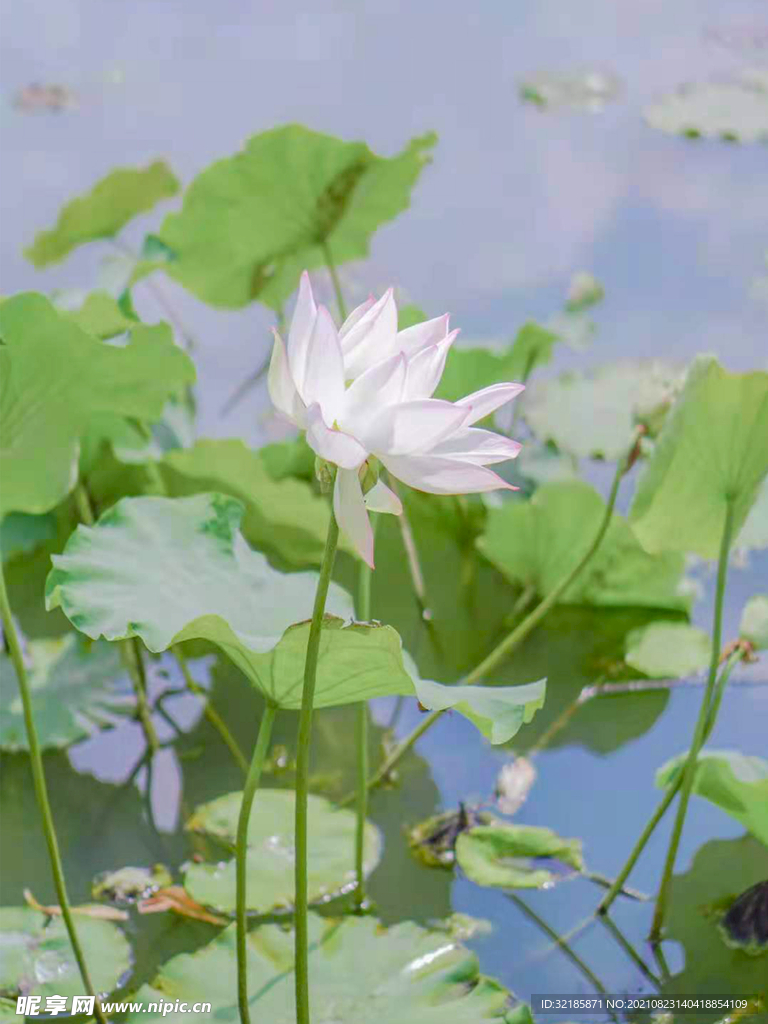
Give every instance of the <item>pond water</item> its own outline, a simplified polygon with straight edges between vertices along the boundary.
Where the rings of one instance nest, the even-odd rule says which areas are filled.
[[[52,223],[61,204],[111,169],[164,156],[184,181],[258,131],[293,120],[347,138],[364,138],[377,153],[395,153],[411,135],[435,129],[441,140],[405,214],[376,234],[370,260],[342,271],[349,303],[390,283],[434,316],[446,309],[469,340],[506,339],[528,316],[544,321],[560,307],[572,273],[589,269],[603,283],[607,297],[594,313],[598,333],[586,352],[560,352],[551,372],[627,357],[689,358],[698,351],[714,351],[731,370],[768,366],[768,309],[759,286],[768,236],[766,148],[667,137],[643,122],[643,107],[685,82],[727,76],[768,59],[765,2],[700,0],[489,3],[456,9],[433,3],[220,3],[72,0],[17,6],[2,45],[2,292],[91,286],[108,247],[91,246],[41,273],[21,256],[37,230]],[[523,896],[524,904],[416,863],[406,848],[405,828],[440,809],[490,798],[498,770],[511,753],[483,745],[468,722],[450,714],[421,740],[401,771],[403,786],[375,793],[370,813],[385,835],[386,853],[370,884],[383,921],[431,921],[456,910],[492,921],[493,932],[472,940],[482,967],[527,1000],[534,993],[653,992],[659,988],[600,922],[587,923],[602,890],[584,879]],[[183,820],[198,803],[240,787],[240,774],[191,699],[174,697],[165,705],[184,730],[155,765],[154,778],[131,777],[144,741],[132,723],[45,759],[72,898],[86,900],[93,875],[107,868],[161,861],[175,868],[191,854]],[[702,690],[693,684],[670,692],[599,699],[583,706],[535,761],[538,780],[516,819],[582,838],[590,869],[615,876],[659,798],[652,779],[657,766],[687,747]],[[694,797],[681,844],[673,900],[673,942],[664,944],[672,980],[660,985],[663,992],[742,992],[731,954],[702,928],[698,907],[745,887],[755,862],[768,877],[768,857],[720,810]],[[426,587],[435,604],[433,626],[427,630],[410,598],[394,585],[402,566],[374,577],[372,613],[397,627],[423,671],[449,682],[471,667],[491,644],[515,592],[483,569],[469,603],[445,537],[424,535]],[[223,402],[268,353],[270,314],[258,306],[237,313],[212,310],[169,282],[165,291],[195,339],[201,436],[239,436],[258,444],[273,435],[261,388],[222,417]],[[561,608],[547,619],[498,678],[521,683],[549,674],[548,705],[512,744],[525,751],[578,692],[623,652],[623,636],[640,619],[633,613]],[[3,756],[2,903],[19,904],[25,886],[44,904],[54,899],[25,757]],[[766,755],[768,676],[765,663],[736,671],[710,745]],[[545,111],[518,98],[521,82],[593,72],[616,85],[600,113],[569,105]],[[130,922],[141,979],[173,952],[208,941],[209,927],[160,915]],[[351,708],[317,716],[316,771],[337,772],[331,791],[338,796],[352,785]],[[250,749],[259,705],[236,670],[217,662],[211,674],[215,704],[243,746]],[[724,636],[733,637],[745,599],[766,585],[766,552],[732,568]],[[36,563],[12,571],[12,599],[27,595],[23,622],[30,634],[55,632],[62,624],[33,606],[46,566]],[[659,973],[645,942],[653,904],[619,899],[614,920],[652,973]],[[78,105],[58,113],[25,113],[13,106],[13,96],[33,82],[67,86]],[[654,894],[666,849],[669,822],[664,822],[631,877],[632,887]],[[372,704],[375,749],[394,715],[396,735],[405,735],[419,719],[415,705]],[[713,571],[698,566],[701,589],[693,621],[710,628]],[[136,305],[148,319],[159,315],[152,295],[139,286]],[[283,714],[276,742],[293,744],[295,716]],[[605,491],[610,468],[584,468]],[[561,936],[577,932],[564,949],[547,934],[545,924]],[[353,567],[342,558],[338,578],[352,585]],[[129,229],[128,241],[141,239],[149,217]],[[387,524],[381,547],[396,543]]]

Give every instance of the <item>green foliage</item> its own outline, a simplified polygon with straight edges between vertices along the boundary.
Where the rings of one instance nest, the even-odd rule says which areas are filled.
[[[428,931],[409,921],[385,930],[373,917],[351,917],[340,923],[309,916],[309,962],[312,1020],[356,1024],[368,1020],[383,1024],[472,1024],[489,1018],[502,1022],[509,995],[499,984],[479,974],[477,958],[445,931]],[[197,952],[175,956],[161,970],[151,986],[144,986],[134,997],[147,1004],[161,1000],[209,1001],[214,1005],[211,1015],[197,1015],[204,1020],[235,1018],[235,935],[233,926]],[[265,925],[249,933],[247,953],[251,1008],[257,1019],[274,1024],[294,1024],[293,936],[276,925]],[[162,1016],[145,1012],[128,1016],[127,1021],[151,1024]],[[170,1013],[161,1018],[168,1024],[182,1024],[183,1014]]]
[[[539,863],[540,859],[554,859],[579,871],[584,868],[580,839],[562,839],[549,828],[496,823],[492,825],[481,825],[462,833],[456,841],[456,860],[468,878],[480,885],[506,889],[542,888],[551,886],[557,879],[557,875]]]
[[[157,161],[142,169],[126,168],[115,170],[97,183],[90,193],[75,199],[63,206],[54,229],[38,233],[32,246],[25,251],[27,258],[38,268],[59,261],[80,245],[98,239],[114,237],[133,217],[151,209],[159,202],[176,194],[179,190],[179,183],[168,166],[162,161]]]
[[[61,315],[76,324],[86,333],[102,340],[109,340],[131,329],[136,326],[136,318],[126,316],[116,300],[105,291],[98,290],[89,293],[78,309],[59,309]]]
[[[755,595],[745,605],[742,615],[739,628],[739,635],[750,642],[755,648],[759,650],[768,648],[768,595]]]
[[[35,550],[38,546],[56,535],[56,521],[54,516],[49,513],[42,515],[35,515],[19,512],[13,512],[4,517],[0,526],[0,549],[3,561],[9,560],[21,554],[28,554]]]
[[[436,392],[436,397],[451,401],[455,401],[475,391],[495,383],[511,381],[523,381],[539,366],[544,365],[550,361],[553,348],[558,339],[557,335],[529,320],[519,331],[514,341],[508,348],[496,351],[485,348],[459,348],[454,346],[449,353],[444,372]]]
[[[627,638],[625,659],[628,665],[651,678],[680,678],[694,675],[707,667],[711,656],[711,640],[705,632],[686,623],[658,621],[631,632]]]
[[[261,913],[290,908],[294,901],[294,856],[295,796],[293,790],[261,789],[257,794],[249,824],[246,866],[247,876],[247,907]],[[324,798],[310,794],[308,806],[309,850],[309,872],[308,879],[310,902],[323,901],[345,889],[354,877],[354,843],[356,820],[354,812],[336,808]],[[193,863],[187,868],[184,881],[186,889],[196,901],[228,913],[234,912],[236,897],[235,859],[222,863]],[[214,837],[233,849],[242,793],[229,793],[198,808],[188,822],[186,828]],[[381,838],[376,827],[367,822],[365,832],[365,870],[367,875],[376,867],[382,852]]]
[[[324,246],[329,247],[336,265],[367,256],[370,237],[379,225],[391,219],[408,206],[413,187],[437,138],[433,134],[414,139],[396,158],[375,156],[364,143],[349,143],[293,124],[252,136],[238,155],[218,161],[197,176],[185,193],[182,211],[166,218],[159,237],[177,256],[166,268],[172,276],[206,302],[218,307],[239,308],[257,299],[276,309],[283,305],[297,285],[301,270],[318,268],[327,262]]]
[[[518,732],[522,725],[531,721],[534,715],[544,704],[547,681],[543,680],[525,685],[508,687],[492,686],[483,687],[455,685],[448,687],[426,680],[419,680],[415,685],[420,704],[430,710],[444,710],[454,708],[475,724],[479,731],[493,744],[507,743]]]
[[[652,552],[665,548],[712,558],[717,556],[729,498],[733,503],[733,529],[735,535],[746,519],[768,470],[768,372],[728,373],[711,357],[698,357],[689,372],[685,387],[665,422],[647,468],[639,480],[629,517],[642,544]]]
[[[0,940],[4,954],[0,962],[0,991],[9,996],[34,995],[45,997],[56,995],[70,997],[83,994],[83,983],[70,946],[62,917],[49,917],[28,907],[0,907]],[[78,935],[94,986],[99,992],[111,992],[131,964],[130,947],[121,930],[111,922],[78,915],[75,920]]]
[[[288,477],[275,479],[272,470],[276,462],[274,449],[269,455],[249,449],[242,441],[232,440],[201,440],[188,450],[169,453],[160,467],[168,493],[174,496],[185,496],[204,491],[220,492],[238,498],[245,506],[242,528],[243,534],[251,545],[265,551],[280,564],[292,567],[304,567],[320,563],[330,518],[330,502],[314,493],[309,483]],[[342,537],[341,548],[347,550],[347,544]]]
[[[507,501],[499,508],[489,510],[486,532],[478,541],[479,549],[509,578],[545,597],[576,566],[594,540],[605,510],[605,503],[597,491],[585,482],[573,481],[541,485],[528,502]],[[563,596],[563,603],[578,604],[641,606],[682,610],[690,604],[681,580],[684,560],[674,553],[650,554],[642,548],[628,523],[615,514],[597,553]]]
[[[524,416],[533,431],[541,440],[554,442],[558,449],[580,458],[595,457],[616,460],[627,453],[635,427],[643,423],[653,434],[681,383],[682,374],[679,369],[658,360],[612,363],[589,375],[579,372],[570,372],[548,381],[537,381],[525,395]]]
[[[60,640],[39,640],[31,642],[29,681],[32,692],[32,707],[41,748],[64,747],[100,728],[110,725],[131,698],[115,684],[123,672],[117,649],[105,643],[86,645],[80,637],[72,633]],[[0,748],[8,750],[28,750],[28,742],[16,676],[9,655],[0,652]]]
[[[67,320],[41,295],[26,292],[0,305],[0,367],[4,381],[0,405],[0,420],[4,445],[0,458],[3,483],[0,499],[0,515],[12,511],[43,513],[53,508],[69,491],[76,479],[79,441],[99,417],[107,424],[122,416],[149,422],[159,417],[168,394],[194,379],[194,367],[186,355],[173,344],[168,326],[135,326],[125,347],[109,346],[84,333],[77,325]]]
[[[768,477],[766,477],[748,514],[743,526],[738,534],[734,547],[743,550],[768,548]]]
[[[693,792],[706,798],[727,812],[764,843],[768,847],[768,761],[758,757],[727,750],[704,750],[699,755],[696,765],[693,787]],[[657,770],[656,783],[661,789],[669,787],[683,768],[688,755],[685,753],[674,758]]]

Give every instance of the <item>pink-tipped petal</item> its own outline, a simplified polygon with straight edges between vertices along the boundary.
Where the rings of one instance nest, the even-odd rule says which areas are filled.
[[[354,379],[371,366],[388,358],[397,351],[396,339],[397,333],[397,311],[391,287],[381,299],[372,306],[348,332],[341,341],[346,376],[347,380]]]
[[[499,408],[513,399],[525,389],[525,385],[517,383],[498,383],[484,388],[457,401],[457,405],[471,407],[471,413],[465,425],[470,425],[484,418],[494,412]]]
[[[320,403],[327,422],[333,422],[338,416],[342,408],[345,392],[344,368],[336,326],[329,312],[324,306],[319,306],[307,348],[305,381],[301,393],[306,404]]]
[[[399,498],[382,480],[378,480],[374,486],[365,494],[364,499],[366,507],[369,511],[397,515],[401,515],[403,510],[402,504]]]
[[[362,303],[352,310],[338,332],[340,339],[344,339],[349,332],[376,303],[375,298],[371,295]]]
[[[307,410],[307,424],[306,439],[311,448],[323,459],[345,469],[357,469],[369,454],[355,438],[339,430],[330,429],[325,423],[319,404],[313,404]]]
[[[366,425],[364,433],[359,432],[362,442],[375,454],[405,455],[420,452],[427,452],[437,443],[461,427],[467,417],[467,410],[451,403],[434,399],[427,399],[401,403],[385,408]]]
[[[410,355],[428,346],[434,345],[445,339],[449,331],[449,313],[414,325],[398,332],[397,337],[398,349]]]
[[[357,470],[339,469],[336,476],[333,499],[334,514],[338,524],[365,562],[374,569],[374,539]]]
[[[393,476],[415,489],[436,494],[452,494],[477,493],[501,489],[517,489],[505,481],[490,469],[456,460],[428,455],[416,456],[390,456],[382,457],[381,461]]]
[[[341,425],[355,435],[359,428],[364,430],[365,423],[371,420],[372,410],[381,409],[401,401],[406,378],[407,364],[405,357],[399,353],[371,367],[353,381],[345,393],[343,411],[338,418]]]
[[[298,296],[291,323],[288,336],[287,353],[291,372],[297,389],[302,392],[305,378],[307,350],[317,314],[317,310],[308,273],[305,269],[301,276]]]
[[[431,398],[441,378],[449,350],[459,332],[455,330],[435,344],[423,348],[410,358],[408,364],[408,374],[405,387],[405,395],[411,400]]]
[[[284,343],[280,335],[275,330],[274,335],[274,344],[268,374],[268,389],[271,400],[276,409],[297,426],[303,426],[304,414],[303,404],[300,399],[289,370],[288,361]]]
[[[465,461],[477,465],[488,465],[516,458],[522,447],[520,443],[495,432],[477,428],[469,427],[458,431],[439,443],[430,450],[430,455]]]

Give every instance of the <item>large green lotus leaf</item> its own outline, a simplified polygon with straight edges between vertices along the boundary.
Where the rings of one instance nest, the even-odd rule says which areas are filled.
[[[532,430],[541,440],[551,441],[561,450],[581,458],[596,457],[615,460],[627,453],[636,424],[643,423],[653,428],[681,385],[682,371],[660,360],[611,363],[590,375],[578,372],[570,372],[552,380],[535,382],[526,393],[524,415]]]
[[[3,953],[0,963],[0,991],[9,996],[30,995],[45,997],[57,995],[69,998],[83,994],[83,984],[62,918],[51,918],[28,907],[0,907],[0,943]],[[110,993],[131,965],[130,946],[120,929],[113,922],[77,915],[75,925],[95,990]]]
[[[579,871],[584,869],[580,839],[564,839],[548,828],[534,826],[502,824],[476,826],[460,834],[456,842],[456,860],[469,879],[480,885],[507,889],[550,887],[557,879],[557,875],[538,862],[541,857],[556,860]]]
[[[309,985],[312,1021],[341,1024],[474,1024],[485,1019],[503,1021],[510,995],[498,983],[479,974],[477,959],[448,931],[429,931],[409,921],[385,929],[372,917],[349,917],[340,923],[309,916]],[[211,1014],[197,1014],[197,1020],[237,1020],[235,936],[234,926],[223,931],[212,943],[195,953],[178,955],[163,966],[151,986],[144,986],[134,998],[148,1004],[167,1000],[212,1003]],[[247,966],[252,1019],[271,1024],[295,1024],[292,932],[267,924],[249,933],[247,943]],[[179,1013],[147,1012],[128,1015],[129,1024],[163,1019],[168,1024],[183,1024],[185,1017]]]
[[[736,537],[751,508],[768,469],[768,372],[729,373],[711,357],[699,357],[692,365],[684,389],[665,422],[647,468],[639,480],[629,517],[642,544],[650,551],[668,549],[695,553],[706,558],[717,557],[729,498],[733,500],[733,536]]]
[[[436,396],[449,401],[454,401],[494,383],[524,380],[536,367],[550,362],[554,344],[558,341],[557,335],[533,322],[527,322],[519,331],[513,343],[505,349],[495,351],[485,348],[451,348]]]
[[[730,81],[696,83],[684,86],[646,108],[644,115],[649,125],[666,133],[694,138],[704,137],[745,143],[768,140],[768,70],[755,68],[743,71],[740,76]]]
[[[55,516],[49,513],[41,515],[35,515],[18,512],[14,512],[5,516],[0,525],[0,549],[3,561],[9,560],[20,554],[29,554],[43,543],[53,538],[56,534],[57,529]]]
[[[743,550],[768,548],[768,476],[764,481],[758,492],[757,496],[737,537],[734,546]]]
[[[709,800],[727,812],[764,843],[768,846],[768,762],[762,758],[727,750],[705,750],[700,752],[697,762],[692,791]],[[688,753],[675,757],[657,770],[656,783],[660,788],[667,788],[673,783],[684,766]]]
[[[682,947],[684,962],[680,970],[663,983],[662,994],[695,993],[699,996],[761,994],[768,997],[768,950],[760,956],[749,955],[745,951],[728,947],[723,940],[719,926],[725,909],[744,889],[768,878],[768,850],[752,836],[746,835],[737,839],[709,841],[698,849],[688,871],[674,876],[670,887],[666,933],[669,938]],[[764,1014],[752,1018],[755,1022],[764,1020]]]
[[[444,710],[454,708],[475,724],[479,731],[493,744],[507,743],[517,733],[522,725],[531,721],[536,711],[543,706],[546,690],[546,680],[515,686],[446,686],[427,680],[417,680],[415,685],[419,702],[429,710]]]
[[[768,595],[755,595],[746,604],[742,614],[739,629],[739,635],[750,642],[758,650],[768,648]]]
[[[181,212],[167,216],[159,236],[177,257],[166,266],[168,273],[203,300],[217,307],[238,308],[256,299],[278,309],[296,288],[301,270],[319,267],[328,261],[323,247],[329,246],[335,264],[368,256],[369,239],[378,226],[408,207],[412,189],[436,140],[433,134],[414,139],[398,156],[388,159],[374,155],[364,143],[350,143],[295,125],[286,125],[251,137],[237,155],[218,161],[198,175],[186,190]]]
[[[593,542],[605,511],[604,500],[592,486],[582,481],[564,481],[541,485],[528,502],[507,501],[499,508],[489,510],[486,532],[478,541],[479,548],[509,579],[532,588],[541,596],[548,594],[574,568]],[[564,603],[618,606],[640,606],[683,610],[691,601],[682,582],[683,557],[674,553],[650,554],[642,548],[628,523],[615,514],[598,551],[561,599]]]
[[[73,309],[63,308],[59,302],[56,307],[64,318],[73,322],[85,332],[102,340],[109,340],[135,327],[137,321],[126,316],[116,300],[106,291],[98,290],[89,293],[78,307]]]
[[[32,246],[25,250],[25,255],[38,268],[59,261],[78,246],[96,239],[113,237],[135,216],[151,209],[161,200],[175,195],[179,190],[179,183],[165,162],[157,161],[143,169],[125,168],[117,169],[98,182],[90,193],[72,200],[63,207],[54,228],[38,233]]]
[[[137,326],[131,333],[128,345],[121,347],[105,344],[88,335],[64,317],[41,295],[27,292],[0,304],[0,368],[3,380],[0,408],[2,428],[0,514],[11,511],[42,513],[49,511],[68,493],[76,478],[80,438],[98,415],[120,416],[152,421],[160,416],[167,397],[182,385],[194,381],[194,367],[188,357],[174,345],[167,325]]]
[[[116,648],[106,643],[88,645],[76,634],[69,634],[61,640],[35,640],[29,644],[30,669],[29,674],[33,712],[41,747],[46,748],[63,747],[87,736],[99,728],[112,724],[116,716],[130,701],[130,695],[117,687],[116,682],[122,674],[121,662]],[[9,656],[3,653],[0,657],[0,748],[8,750],[27,750],[28,743],[16,676]]]
[[[262,913],[292,907],[294,900],[295,848],[295,795],[293,790],[262,789],[257,792],[249,822],[247,863],[247,907]],[[310,794],[308,801],[309,862],[308,873],[309,899],[322,902],[355,884],[354,850],[355,846],[356,816],[352,811],[340,810],[324,798]],[[191,896],[201,903],[229,913],[234,911],[236,902],[235,859],[221,864],[193,863],[186,870],[184,884]],[[199,807],[187,823],[189,829],[211,835],[233,847],[242,795],[236,792],[227,794]],[[378,828],[366,822],[364,868],[367,875],[375,868],[381,857],[382,843]]]
[[[633,668],[652,678],[681,678],[694,675],[707,667],[711,656],[711,639],[705,632],[686,623],[658,621],[633,631],[627,636],[625,662]]]
[[[245,509],[242,530],[248,542],[286,566],[297,567],[319,564],[323,553],[330,517],[330,503],[313,492],[309,483],[289,478],[275,480],[260,452],[251,450],[241,440],[200,440],[191,448],[168,453],[159,467],[169,494],[180,497],[206,490],[229,494],[243,502]],[[347,542],[341,537],[341,549],[349,550]]]

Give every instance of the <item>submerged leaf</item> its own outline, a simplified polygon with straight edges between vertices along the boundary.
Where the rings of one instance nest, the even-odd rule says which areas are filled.
[[[54,229],[38,233],[32,246],[25,251],[27,258],[38,268],[59,261],[78,246],[96,239],[113,237],[135,216],[151,209],[161,200],[175,195],[179,189],[179,183],[165,162],[157,161],[142,169],[124,168],[115,170],[97,183],[90,193],[72,200],[63,207]]]
[[[0,515],[12,511],[43,513],[49,511],[69,492],[76,478],[80,439],[99,417],[130,417],[151,422],[160,416],[167,397],[180,387],[194,381],[194,367],[188,357],[173,344],[168,326],[135,326],[125,347],[105,344],[88,335],[62,315],[41,295],[27,292],[0,304],[0,364],[3,380],[0,408],[3,442],[0,464],[3,482],[0,498]]]
[[[67,746],[102,728],[114,724],[117,714],[131,702],[130,690],[119,688],[118,682],[124,673],[117,649],[105,643],[88,645],[74,632],[61,639],[43,639],[31,641],[29,677],[33,712],[40,744],[43,749]],[[28,750],[28,741],[16,676],[9,655],[0,652],[0,748],[7,750]]]
[[[28,907],[0,907],[0,941],[4,954],[0,962],[0,991],[10,996],[33,995],[44,997],[55,995],[69,997],[83,994],[83,982],[61,917],[50,917]],[[94,987],[99,992],[111,992],[131,965],[131,947],[115,923],[86,916],[77,918],[76,926],[78,936]]]
[[[467,876],[479,885],[501,888],[548,888],[556,882],[558,875],[537,862],[542,858],[556,860],[580,872],[584,867],[580,839],[564,839],[548,828],[522,825],[494,824],[474,828],[460,835],[456,844],[457,861]]]
[[[573,570],[592,544],[604,515],[605,503],[596,490],[584,481],[563,482],[541,485],[528,502],[507,501],[499,508],[489,510],[486,533],[478,541],[479,549],[511,580],[534,590],[541,597],[546,596]],[[561,599],[562,603],[610,606],[639,606],[684,610],[691,603],[682,581],[683,557],[672,553],[651,555],[641,547],[630,526],[623,518],[615,514],[599,549]]]
[[[737,751],[719,750],[703,750],[699,754],[695,770],[693,792],[707,799],[723,809],[768,846],[768,761],[756,756],[746,755]],[[682,754],[665,763],[656,773],[656,784],[661,788],[667,788],[673,784],[685,765],[687,754]]]
[[[552,441],[560,450],[581,458],[594,457],[616,460],[627,453],[636,426],[642,423],[654,432],[657,424],[679,389],[683,375],[681,369],[659,360],[611,363],[590,375],[571,371],[552,380],[535,382],[525,396],[524,415],[534,433],[543,441]]]
[[[686,623],[661,621],[652,623],[627,635],[626,644],[627,648],[625,658],[627,664],[651,678],[681,678],[694,675],[707,667],[711,656],[712,641],[705,632]]]
[[[429,931],[410,921],[385,929],[372,917],[350,917],[339,923],[309,915],[309,987],[313,1020],[339,1024],[438,1024],[476,1024],[479,1020],[502,1019],[510,995],[497,983],[480,975],[476,957],[445,931]],[[181,1013],[162,1014],[162,1001],[177,999],[212,1003],[211,1014],[198,1014],[198,1019],[215,1021],[236,1018],[236,977],[235,930],[233,925],[201,950],[176,956],[161,969],[152,986],[145,986],[133,997],[144,1002],[144,1012],[129,1014],[126,1021],[147,1024],[162,1018],[167,1024],[181,1024],[185,1018]],[[293,975],[293,936],[276,925],[265,925],[247,934],[247,965],[251,1010],[257,1020],[275,1024],[295,1024],[295,983]],[[147,1004],[160,1001],[161,1011],[147,1013]]]
[[[748,641],[758,650],[768,648],[768,595],[755,595],[748,601],[743,610],[739,628],[739,636]]]
[[[647,468],[639,480],[629,517],[642,544],[651,551],[666,549],[695,553],[705,558],[717,558],[729,498],[733,504],[733,537],[737,537],[768,471],[768,372],[729,373],[711,357],[698,357],[689,372],[684,390],[667,418]]]
[[[260,789],[257,793],[249,823],[246,867],[248,908],[263,913],[292,906],[294,901],[295,846],[295,794],[292,790]],[[336,808],[326,799],[310,794],[308,801],[309,865],[307,872],[310,901],[326,901],[355,883],[354,847],[356,817],[353,812]],[[185,888],[195,901],[228,912],[234,912],[236,895],[235,859],[216,864],[194,863],[187,868],[184,880]],[[199,807],[187,823],[187,828],[213,836],[230,846],[234,845],[242,793],[230,793]],[[381,859],[382,843],[378,828],[366,822],[364,868],[368,875]]]
[[[349,143],[294,124],[270,130],[250,138],[240,153],[217,162],[199,174],[186,190],[182,210],[166,218],[160,233],[161,240],[175,252],[177,258],[167,266],[168,273],[203,300],[217,307],[238,308],[256,299],[278,309],[296,288],[301,271],[327,264],[326,246],[336,265],[368,255],[369,239],[378,226],[408,207],[411,191],[437,138],[432,134],[415,139],[395,158],[376,157],[364,143]]]

